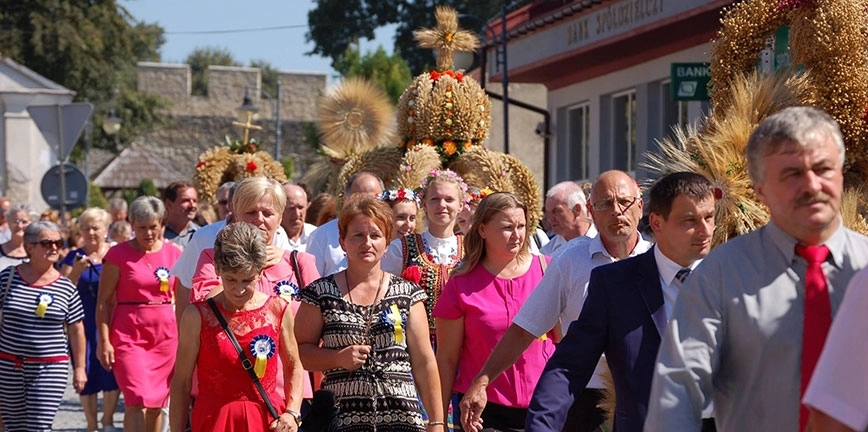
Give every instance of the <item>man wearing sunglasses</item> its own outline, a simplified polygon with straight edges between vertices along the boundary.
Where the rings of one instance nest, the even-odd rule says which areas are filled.
[[[566,250],[550,264],[542,280],[515,317],[512,324],[497,345],[461,402],[462,422],[467,430],[476,432],[484,426],[477,422],[487,400],[485,391],[487,384],[515,362],[526,348],[538,338],[550,335],[558,341],[581,312],[591,271],[595,267],[640,254],[650,249],[651,243],[643,239],[636,228],[642,215],[643,203],[640,190],[634,179],[624,172],[613,170],[601,173],[592,187],[588,210],[599,233],[597,237],[580,243]],[[564,430],[593,432],[604,420],[604,413],[597,407],[602,400],[604,387],[599,375],[601,365],[598,366],[585,391],[578,395],[569,413]]]

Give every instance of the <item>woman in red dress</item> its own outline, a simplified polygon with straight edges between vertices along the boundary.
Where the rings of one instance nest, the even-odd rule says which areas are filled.
[[[303,372],[293,329],[293,315],[290,304],[278,296],[271,296],[256,289],[266,262],[266,241],[261,231],[250,224],[240,222],[229,225],[218,234],[214,248],[214,265],[222,280],[221,292],[208,301],[192,304],[185,309],[181,319],[178,351],[171,391],[170,424],[172,432],[182,432],[186,424],[194,368],[198,370],[199,391],[193,408],[191,425],[194,432],[230,431],[269,431],[295,432],[299,427]],[[278,416],[274,419],[248,371],[243,368],[236,349],[224,330],[211,306],[211,302],[225,319],[247,358],[254,364],[254,370]],[[285,402],[277,386],[278,365],[283,367]]]

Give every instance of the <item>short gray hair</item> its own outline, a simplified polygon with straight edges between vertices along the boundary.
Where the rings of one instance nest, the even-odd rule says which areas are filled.
[[[839,157],[839,168],[843,167],[845,159],[845,150],[843,137],[839,125],[831,116],[816,107],[798,106],[784,109],[764,119],[751,135],[746,148],[746,156],[749,176],[754,184],[763,184],[765,175],[763,159],[766,157],[782,151],[794,149],[801,152],[813,145],[821,138],[831,138],[837,146]]]
[[[237,182],[233,181],[228,181],[219,186],[215,194],[215,197],[218,196],[225,191],[227,194],[228,200],[231,200],[231,195],[229,195],[232,189],[233,189]]]
[[[110,199],[112,200],[109,203],[110,210],[121,210],[128,211],[128,204],[126,200],[119,197]]]
[[[38,215],[34,211],[27,203],[15,203],[5,212],[5,216],[8,222],[14,222],[14,218],[17,213],[22,212],[27,213],[31,220],[37,219]]]
[[[227,225],[217,235],[214,245],[214,265],[218,273],[229,272],[260,273],[265,266],[267,258],[266,241],[264,234],[255,226],[242,222],[236,222]]]
[[[43,232],[50,231],[60,233],[60,229],[58,225],[49,221],[37,221],[32,223],[25,229],[23,237],[25,243],[35,243],[39,241],[39,237]]]
[[[581,186],[573,181],[565,181],[552,186],[546,194],[546,199],[558,196],[563,196],[566,204],[570,209],[574,209],[576,205],[581,205],[583,209],[587,202],[587,199]]]
[[[132,224],[143,221],[156,220],[162,224],[165,220],[166,214],[165,206],[161,200],[152,196],[143,196],[134,200],[130,206],[129,219]]]

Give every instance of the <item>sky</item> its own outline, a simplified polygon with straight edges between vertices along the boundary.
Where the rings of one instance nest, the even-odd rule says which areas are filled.
[[[205,0],[121,0],[120,4],[126,8],[136,20],[151,23],[158,23],[165,31],[165,42],[160,51],[163,62],[180,63],[196,48],[215,47],[228,49],[236,59],[246,66],[253,60],[259,59],[267,61],[280,70],[318,72],[328,73],[330,77],[335,75],[328,58],[304,55],[313,49],[313,44],[305,41],[307,29],[307,12],[315,7],[315,0],[251,0],[243,1]],[[388,26],[378,30],[374,41],[362,41],[361,48],[363,52],[374,50],[381,45],[391,54],[393,43],[393,37],[396,26]]]

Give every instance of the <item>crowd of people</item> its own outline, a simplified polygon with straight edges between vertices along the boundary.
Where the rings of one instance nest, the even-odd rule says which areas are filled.
[[[700,174],[680,171],[658,178],[646,194],[626,171],[604,171],[586,190],[574,182],[559,183],[546,193],[544,223],[553,237],[539,236],[526,203],[512,192],[471,189],[457,173],[447,169],[432,170],[418,187],[388,190],[376,173],[359,172],[349,178],[340,197],[311,198],[305,185],[255,176],[222,185],[215,194],[219,221],[197,225],[198,193],[189,181],[170,184],[161,197],[143,196],[130,203],[115,199],[108,210],[89,207],[65,227],[42,218],[25,203],[0,202],[0,417],[9,431],[50,431],[71,370],[89,430],[114,431],[113,415],[122,394],[124,431],[447,431],[597,431],[609,424],[617,431],[865,430],[868,425],[868,370],[851,350],[853,335],[866,328],[864,281],[868,274],[868,238],[843,227],[840,215],[844,145],[837,123],[817,108],[793,107],[765,119],[749,139],[746,156],[755,191],[772,217],[764,227],[714,248],[716,186]],[[638,227],[646,215],[649,235]]]

